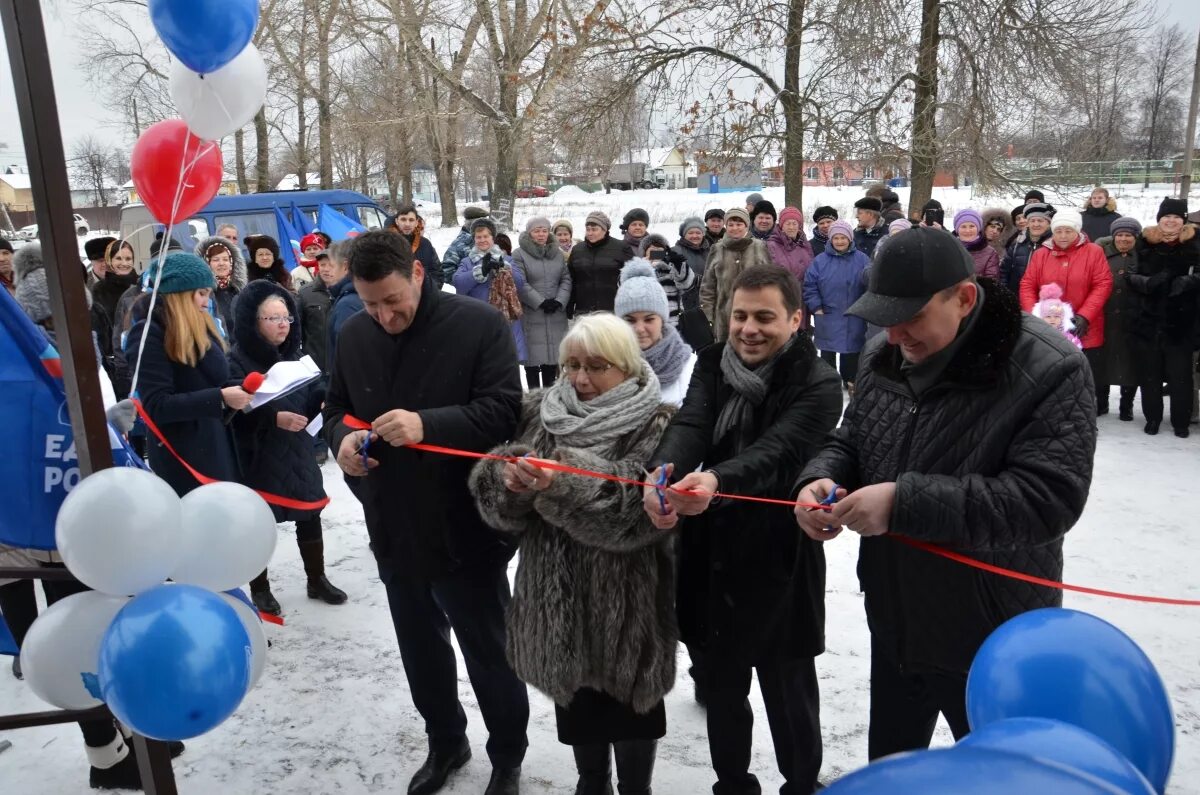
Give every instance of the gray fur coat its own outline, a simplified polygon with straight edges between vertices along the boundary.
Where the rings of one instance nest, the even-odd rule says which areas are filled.
[[[507,619],[507,656],[516,674],[565,708],[580,688],[600,690],[644,714],[654,707],[674,685],[676,671],[675,656],[679,633],[674,606],[675,579],[671,532],[656,531],[643,511],[641,489],[602,480],[560,473],[545,492],[516,494],[504,487],[501,461],[482,461],[472,470],[469,485],[483,519],[493,528],[519,536],[520,558]],[[662,404],[640,428],[632,428],[619,444],[620,460],[605,460],[590,452],[558,446],[540,421],[541,390],[526,394],[514,443],[494,449],[496,455],[555,457],[567,465],[643,480],[645,462],[651,457],[675,410]]]

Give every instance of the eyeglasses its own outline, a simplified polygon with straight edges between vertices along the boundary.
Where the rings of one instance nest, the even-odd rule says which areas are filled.
[[[258,319],[265,322],[278,325],[283,324],[290,325],[295,322],[295,318],[292,316],[269,316],[265,317],[261,316]]]
[[[577,376],[581,370],[587,374],[589,378],[593,378],[602,375],[615,366],[609,362],[602,365],[585,365],[578,362],[568,362],[562,366],[563,373],[569,377]]]

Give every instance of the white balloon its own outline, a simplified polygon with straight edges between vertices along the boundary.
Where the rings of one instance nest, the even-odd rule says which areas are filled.
[[[21,664],[25,679],[36,695],[50,704],[63,709],[85,709],[97,706],[104,702],[90,694],[85,685],[84,674],[96,675],[99,650],[104,635],[115,615],[131,600],[127,597],[119,597],[90,591],[72,595],[52,605],[37,618],[24,639],[21,651]]]
[[[56,520],[56,543],[66,565],[73,575],[94,590],[117,596],[133,595],[163,582],[177,566],[180,553],[180,500],[170,485],[148,471],[125,467],[114,467],[96,473],[82,480],[63,501]]]
[[[267,70],[260,53],[253,44],[249,44],[238,56],[225,66],[211,73],[202,75],[190,70],[177,59],[172,64],[170,78],[170,90],[181,117],[196,136],[204,140],[218,140],[240,129],[252,120],[264,104],[267,92]]]
[[[177,582],[196,585],[220,592],[230,590],[246,584],[266,568],[275,549],[277,534],[274,516],[268,504],[252,490],[237,483],[221,482],[202,486],[189,493],[181,500],[182,512],[180,549],[181,555],[171,578]]]
[[[249,686],[248,690],[254,688],[262,676],[265,669],[267,652],[267,640],[261,617],[243,601],[226,593],[221,593],[222,598],[234,607],[245,628],[251,643],[251,668]]]

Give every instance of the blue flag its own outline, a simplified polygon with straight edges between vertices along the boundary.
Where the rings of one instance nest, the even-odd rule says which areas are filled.
[[[19,650],[14,637],[11,632],[2,614],[0,614],[0,654],[15,656],[19,654]]]
[[[0,543],[41,550],[55,550],[55,523],[59,507],[69,491],[81,480],[62,377],[62,364],[58,353],[41,330],[32,323],[7,291],[0,289],[0,405],[4,406],[10,421],[0,424],[0,477]],[[109,433],[115,466],[144,467],[143,463],[110,426]]]
[[[328,235],[335,242],[355,237],[367,231],[364,226],[350,219],[340,212],[325,204],[320,204],[316,228]]]
[[[314,231],[314,227],[307,213],[301,210],[294,201],[291,204],[292,227],[298,232],[300,237],[306,236]]]
[[[301,237],[277,205],[274,209],[279,230],[279,239],[282,259],[289,273],[299,266],[299,261],[301,259],[300,244]]]

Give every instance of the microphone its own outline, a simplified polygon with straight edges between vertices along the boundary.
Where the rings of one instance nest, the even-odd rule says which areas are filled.
[[[242,389],[249,394],[254,395],[262,385],[266,377],[261,372],[251,372],[246,375],[241,385]],[[237,412],[232,412],[224,419],[224,424],[229,425]]]

